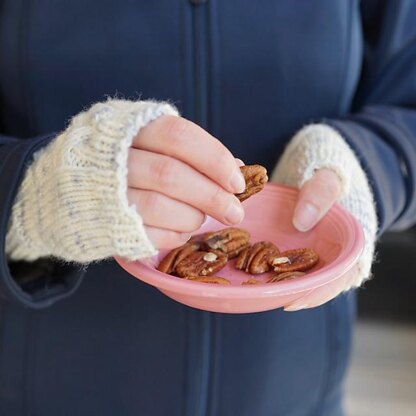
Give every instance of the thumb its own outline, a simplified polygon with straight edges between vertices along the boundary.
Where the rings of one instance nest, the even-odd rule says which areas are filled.
[[[307,231],[317,224],[320,220],[328,211],[341,195],[341,182],[338,176],[334,171],[327,169],[323,169],[317,171],[300,189],[294,212],[293,221],[294,226],[300,231]]]

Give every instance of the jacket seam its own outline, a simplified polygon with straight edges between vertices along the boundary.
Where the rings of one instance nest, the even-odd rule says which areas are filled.
[[[208,113],[208,125],[214,136],[221,137],[220,128],[221,100],[221,96],[222,90],[221,86],[220,63],[220,53],[221,43],[220,41],[221,37],[219,33],[220,29],[220,25],[219,21],[221,15],[218,10],[219,5],[217,1],[211,0],[208,11],[210,22],[209,20],[211,34],[209,40],[210,62],[210,80],[208,100],[209,104]]]
[[[211,368],[210,381],[211,379],[210,387],[208,395],[209,398],[208,403],[207,415],[216,416],[218,415],[218,409],[219,401],[218,403],[220,388],[220,376],[219,378],[222,357],[221,352],[222,352],[221,345],[222,335],[221,337],[222,329],[222,314],[216,313],[212,316],[213,326],[212,330],[211,355]]]
[[[178,0],[175,4],[175,10],[177,14],[175,21],[176,21],[176,29],[179,39],[181,40],[178,45],[179,63],[182,76],[178,81],[179,83],[182,80],[181,86],[178,90],[182,100],[186,95],[186,85],[183,80],[187,80],[186,73],[186,43],[182,40],[186,38],[185,28],[186,26],[186,14],[185,7]],[[186,416],[188,404],[187,401],[187,387],[189,384],[189,362],[186,358],[188,354],[188,347],[185,343],[185,350],[183,353],[184,358],[183,363],[182,394],[180,406],[180,415]],[[185,312],[183,315],[183,338],[190,342],[189,329],[189,315]]]
[[[216,99],[221,90],[218,86],[220,71],[214,69],[218,68],[219,60],[219,47],[220,43],[217,37],[219,24],[218,19],[220,13],[218,13],[218,1],[212,0],[206,4],[206,22],[208,35],[206,44],[207,50],[207,58],[208,68],[206,72],[207,78],[206,82],[207,86],[206,99],[206,120],[207,126],[213,135],[221,136],[218,130],[219,129],[218,116],[220,112],[219,108],[221,100]],[[207,403],[206,416],[216,416],[218,413],[218,400],[220,377],[219,377],[221,366],[221,338],[220,334],[221,330],[222,315],[217,313],[210,313],[211,329],[211,337],[209,346],[210,350],[210,357],[209,382],[207,392]]]
[[[33,372],[31,368],[31,364],[33,361],[33,349],[35,345],[33,341],[34,336],[33,323],[33,315],[25,315],[26,327],[25,344],[24,349],[22,386],[23,404],[24,414],[28,416],[33,415],[34,411],[32,404],[33,389],[32,376]]]
[[[20,82],[20,92],[22,104],[28,118],[29,133],[33,133],[35,130],[35,124],[33,114],[33,107],[31,100],[29,76],[30,72],[29,67],[28,50],[29,28],[29,18],[32,4],[32,0],[21,0],[21,7],[19,24],[20,24],[19,30],[18,51],[18,70]]]
[[[342,100],[345,95],[347,85],[348,67],[347,63],[351,60],[352,48],[352,41],[353,31],[352,33],[353,21],[352,17],[353,13],[352,10],[355,5],[355,1],[351,1],[349,4],[348,13],[348,23],[346,26],[346,39],[345,50],[343,54],[342,63],[342,73],[340,77],[341,83],[340,82],[341,87],[340,87],[337,95],[336,104],[338,112],[343,112],[342,104]]]
[[[327,362],[327,368],[324,370],[322,383],[321,386],[321,391],[317,402],[316,409],[312,413],[313,416],[321,416],[323,408],[325,403],[325,399],[328,394],[331,377],[333,373],[333,326],[332,317],[333,313],[332,309],[332,302],[330,302],[324,306],[325,311],[324,314],[324,319],[326,338],[326,345],[327,359],[324,358],[323,362]]]

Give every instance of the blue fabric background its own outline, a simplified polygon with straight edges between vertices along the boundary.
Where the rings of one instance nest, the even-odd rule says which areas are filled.
[[[0,241],[0,414],[10,416],[88,415],[199,416],[272,416],[341,415],[342,382],[349,355],[355,295],[341,297],[317,309],[290,314],[278,310],[260,314],[232,316],[202,312],[174,303],[154,289],[134,280],[110,261],[87,269],[54,263],[25,265],[8,264],[4,252],[4,240],[13,199],[34,151],[45,145],[83,108],[106,97],[171,99],[183,114],[211,132],[247,163],[261,163],[271,169],[291,136],[305,123],[325,121],[338,129],[356,151],[370,179],[376,200],[381,231],[405,228],[416,222],[416,1],[361,0],[267,1],[238,0],[195,2],[186,0],[126,1],[94,0],[1,0],[0,9]]]

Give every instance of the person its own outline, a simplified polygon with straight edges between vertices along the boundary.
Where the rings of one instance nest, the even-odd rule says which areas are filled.
[[[4,0],[1,9],[1,74],[0,200],[1,266],[0,414],[10,416],[30,415],[267,416],[342,415],[343,382],[348,364],[355,310],[355,289],[370,276],[376,238],[387,230],[407,228],[416,223],[416,1],[363,0],[359,1],[269,2],[198,0],[144,2],[86,1],[28,2]],[[262,163],[272,174],[272,180],[301,188],[292,222],[301,232],[311,229],[338,199],[361,223],[365,234],[365,250],[353,275],[324,299],[304,298],[282,309],[262,313],[235,315],[204,312],[176,303],[155,289],[126,274],[111,258],[118,255],[134,261],[185,243],[209,215],[228,225],[239,224],[245,211],[233,194],[243,189],[239,164]]]

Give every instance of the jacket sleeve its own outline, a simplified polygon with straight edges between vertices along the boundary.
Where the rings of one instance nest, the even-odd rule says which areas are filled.
[[[32,262],[8,262],[5,251],[5,239],[12,207],[17,192],[27,167],[32,160],[33,153],[46,145],[56,136],[53,134],[24,140],[0,135],[0,296],[11,302],[34,308],[40,308],[48,306],[58,300],[66,297],[73,293],[81,282],[85,270],[78,265],[64,263],[58,260],[44,259]]]
[[[361,4],[362,26],[365,46],[362,76],[356,95],[353,113],[341,118],[325,120],[327,124],[338,130],[355,151],[370,181],[376,202],[380,233],[388,229],[397,230],[408,228],[416,223],[416,23],[416,1],[363,0]]]

